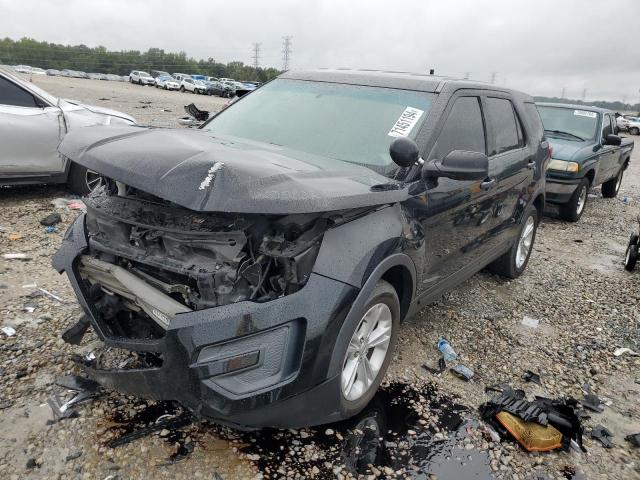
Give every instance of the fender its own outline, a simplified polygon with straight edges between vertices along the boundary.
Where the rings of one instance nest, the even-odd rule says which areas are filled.
[[[415,293],[416,277],[416,271],[414,263],[409,256],[403,253],[397,253],[389,256],[382,261],[370,274],[352,305],[341,327],[334,346],[330,364],[327,373],[327,378],[331,378],[340,373],[343,359],[340,353],[344,351],[352,335],[346,335],[344,331],[349,331],[354,328],[360,320],[360,314],[379,280],[390,268],[397,266],[402,266],[408,269],[412,278],[412,284],[411,301],[413,301]]]

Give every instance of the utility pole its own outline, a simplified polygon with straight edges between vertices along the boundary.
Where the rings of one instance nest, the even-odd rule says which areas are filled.
[[[255,42],[257,43],[253,43],[253,53],[252,57],[253,61],[253,66],[256,70],[257,69],[259,68],[260,52],[261,47],[261,43]]]
[[[292,52],[291,48],[292,40],[293,36],[283,36],[283,47],[282,51],[283,71],[288,71]]]
[[[584,88],[582,92],[582,101],[584,102],[586,98],[587,92],[587,88]]]
[[[559,98],[564,99],[565,97],[566,91],[566,87],[562,87],[561,97]]]
[[[491,75],[490,83],[493,84],[494,84],[496,79],[497,73],[498,72],[492,72]]]
[[[470,73],[472,72],[465,72],[463,79],[465,80],[469,80],[470,76]]]

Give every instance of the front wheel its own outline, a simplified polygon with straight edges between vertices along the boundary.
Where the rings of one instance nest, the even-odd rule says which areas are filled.
[[[184,86],[181,86],[179,90],[180,90],[180,92],[184,93],[185,91],[185,90]]]
[[[105,184],[105,180],[103,176],[76,163],[72,163],[70,169],[68,180],[68,184],[72,191],[81,196],[85,196]]]
[[[345,333],[349,338],[348,342],[343,341],[338,343],[345,345],[342,351],[336,353],[343,358],[340,382],[340,391],[335,393],[339,400],[340,408],[343,418],[347,418],[360,412],[369,402],[374,395],[384,376],[393,355],[400,321],[400,306],[397,294],[393,286],[384,280],[380,280],[375,287],[360,316],[354,327],[348,329]]]
[[[636,127],[632,127],[629,129],[629,133],[633,135],[639,135],[640,133],[640,128]]]
[[[602,184],[601,190],[603,197],[608,198],[612,198],[616,197],[619,191],[621,185],[624,169],[622,166],[617,175],[613,178]]]
[[[525,270],[531,255],[537,231],[538,221],[538,213],[535,207],[530,207],[523,217],[523,221],[517,239],[508,251],[489,265],[488,270],[492,272],[508,278],[514,279],[520,276]]]
[[[567,203],[560,205],[559,212],[562,219],[572,222],[578,221],[583,213],[588,199],[589,180],[587,178],[583,178]]]
[[[627,271],[633,271],[636,265],[638,259],[639,253],[639,236],[635,234],[632,234],[625,254],[625,259],[624,266]]]

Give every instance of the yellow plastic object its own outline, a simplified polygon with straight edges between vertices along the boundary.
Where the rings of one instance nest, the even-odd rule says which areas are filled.
[[[524,448],[528,451],[548,451],[561,447],[562,433],[551,425],[543,426],[533,422],[526,422],[519,418],[505,411],[496,414],[496,418],[518,442]]]

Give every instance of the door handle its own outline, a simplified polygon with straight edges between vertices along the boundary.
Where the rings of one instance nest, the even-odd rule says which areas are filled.
[[[485,191],[492,189],[497,183],[496,179],[495,178],[491,179],[488,179],[480,183],[480,188]]]
[[[536,167],[536,162],[534,161],[527,163],[527,168],[531,169],[535,169]]]

